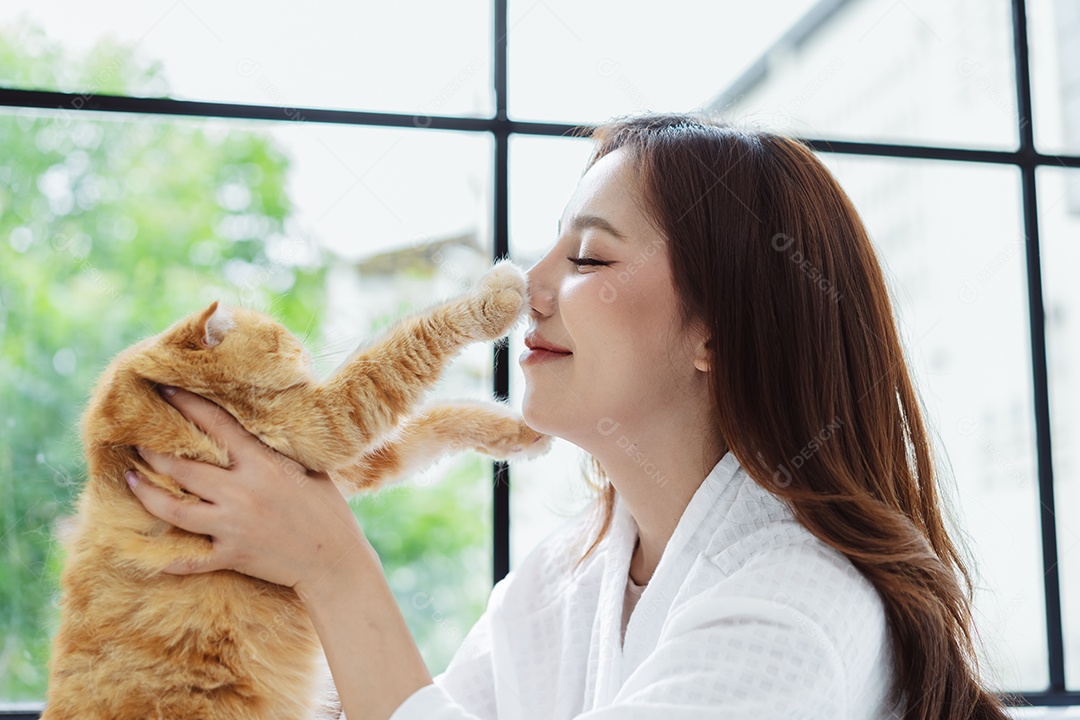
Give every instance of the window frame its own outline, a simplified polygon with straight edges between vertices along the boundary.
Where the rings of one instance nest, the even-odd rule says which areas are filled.
[[[1046,706],[1080,705],[1080,690],[1068,691],[1065,678],[1063,629],[1055,513],[1045,329],[1036,180],[1037,168],[1048,166],[1080,169],[1080,155],[1040,153],[1035,146],[1026,0],[1011,0],[1011,11],[1019,144],[1014,151],[1001,151],[957,147],[847,141],[824,138],[799,138],[816,152],[861,156],[994,164],[1013,167],[1020,171],[1035,424],[1049,676],[1047,690],[1003,695],[1007,704]],[[0,87],[0,107],[41,109],[74,112],[139,114],[295,122],[305,122],[487,133],[494,138],[493,260],[509,256],[509,137],[514,134],[529,136],[561,136],[586,134],[592,126],[562,123],[518,121],[508,118],[507,46],[508,0],[492,0],[494,8],[493,78],[495,113],[484,118],[289,107],[71,93]],[[505,462],[494,462],[493,495],[493,583],[502,579],[510,571],[510,471]],[[509,344],[498,344],[493,351],[493,393],[501,399],[509,396]],[[26,720],[39,718],[40,710],[21,704],[18,709],[0,710],[0,718]]]

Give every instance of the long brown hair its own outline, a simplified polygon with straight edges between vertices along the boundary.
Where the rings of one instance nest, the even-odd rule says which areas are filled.
[[[715,430],[752,479],[788,503],[797,519],[816,537],[845,555],[878,590],[888,620],[895,660],[894,699],[904,702],[905,720],[1006,719],[1000,700],[980,685],[971,616],[972,585],[968,569],[947,531],[939,501],[931,446],[897,333],[885,281],[869,236],[848,197],[822,163],[802,143],[774,134],[741,130],[692,114],[653,114],[612,120],[592,132],[596,147],[586,169],[614,149],[626,148],[639,174],[647,211],[668,240],[669,260],[686,321],[705,321],[713,358],[709,381],[715,408]],[[616,491],[600,472],[599,529],[582,560],[590,555],[610,528]]]

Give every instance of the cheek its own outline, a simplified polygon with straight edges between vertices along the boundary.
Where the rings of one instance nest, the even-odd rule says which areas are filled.
[[[564,324],[576,341],[586,341],[593,331],[603,326],[605,317],[610,313],[611,303],[602,298],[601,291],[607,283],[596,273],[569,277],[563,284],[559,296],[559,313]]]
[[[567,329],[579,349],[584,351],[582,361],[599,364],[605,374],[618,372],[623,373],[632,368],[642,369],[655,364],[658,357],[667,353],[674,307],[674,297],[671,288],[657,278],[632,277],[622,284],[614,273],[603,275],[596,273],[585,277],[565,290],[561,314]]]
[[[593,360],[625,352],[625,345],[632,340],[632,316],[637,302],[630,302],[626,292],[615,285],[613,273],[608,279],[597,273],[582,277],[565,288],[560,313],[567,330],[576,346],[587,353],[589,359]]]

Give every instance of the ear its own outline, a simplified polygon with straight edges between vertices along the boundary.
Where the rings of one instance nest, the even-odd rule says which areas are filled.
[[[207,349],[214,347],[221,343],[228,331],[236,327],[230,310],[216,301],[205,310],[200,318],[198,326],[201,330],[200,344]]]
[[[712,366],[713,358],[712,350],[708,347],[710,338],[709,334],[701,333],[696,339],[696,343],[693,356],[693,363],[695,368],[702,372],[709,372]]]

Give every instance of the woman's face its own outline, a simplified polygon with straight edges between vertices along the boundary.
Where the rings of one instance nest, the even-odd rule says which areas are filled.
[[[623,427],[619,434],[647,432],[651,422],[659,422],[694,403],[697,408],[706,390],[701,334],[684,330],[669,263],[667,242],[644,213],[636,171],[625,150],[616,150],[597,161],[583,177],[559,221],[559,235],[552,249],[528,271],[531,310],[525,350],[520,359],[526,383],[522,411],[527,422],[537,430],[562,437],[587,449],[601,438],[610,438],[615,427]]]

